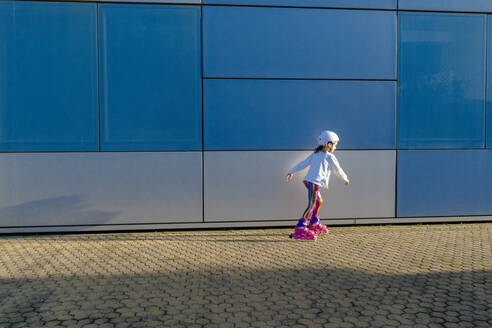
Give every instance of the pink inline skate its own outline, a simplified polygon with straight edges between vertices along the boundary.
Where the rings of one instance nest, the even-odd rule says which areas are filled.
[[[328,230],[326,226],[320,223],[319,217],[317,217],[313,216],[310,221],[309,225],[308,230],[314,233],[315,234],[324,234],[328,233]]]
[[[289,235],[290,238],[299,239],[312,240],[316,240],[316,237],[314,233],[307,228],[308,223],[307,221],[309,220],[301,218],[295,228],[294,233],[293,233]]]

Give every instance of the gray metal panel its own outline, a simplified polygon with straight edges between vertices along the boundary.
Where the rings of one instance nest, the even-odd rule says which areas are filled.
[[[492,222],[492,216],[483,216],[469,217],[465,216],[463,217],[426,217],[404,218],[382,218],[380,219],[376,218],[372,219],[356,219],[355,222],[356,225],[382,224],[400,224],[404,223],[406,224],[429,223],[435,223],[439,222],[441,223],[466,222]]]
[[[307,192],[301,182],[306,171],[296,173],[293,182],[287,183],[284,179],[286,171],[311,153],[303,151],[249,151],[245,152],[205,152],[204,165],[204,192],[205,222],[220,221],[251,221],[276,219],[281,220],[298,218],[307,205]],[[337,151],[336,155],[352,183],[347,187],[334,176],[331,177],[329,191],[322,190],[324,203],[320,213],[320,218],[350,218],[395,217],[395,150],[378,151]]]
[[[139,223],[202,222],[201,152],[195,152],[125,152],[123,153],[40,153],[0,154],[0,227],[13,226],[81,225]]]
[[[232,222],[228,221],[209,223],[211,222],[187,223],[141,224],[130,225],[74,226],[33,227],[11,228],[4,228],[0,227],[0,235],[5,234],[12,234],[58,232],[94,232],[98,231],[103,232],[149,230],[153,231],[183,229],[212,229],[235,228],[242,228],[293,227],[298,220],[287,220],[285,221],[264,221]],[[358,219],[323,220],[323,222],[331,226],[349,225],[396,224],[401,224],[434,223],[438,222],[442,223],[463,222],[492,222],[492,216],[477,216],[475,217],[459,217],[405,218],[380,218]],[[288,231],[285,236],[287,236],[290,231]]]
[[[235,228],[249,228],[286,227],[290,229],[297,223],[297,220],[287,220],[285,221],[261,221],[239,222],[217,222],[209,223],[205,222],[193,223],[174,223],[152,224],[115,225],[89,226],[63,226],[41,227],[4,228],[0,227],[0,235],[5,234],[34,233],[43,232],[41,233],[54,232],[88,232],[104,231],[108,232],[119,231],[135,231],[139,230],[156,231],[165,230],[188,229],[212,229]],[[351,225],[355,224],[355,219],[346,219],[342,220],[331,220],[324,222],[331,226],[340,225]],[[286,239],[291,231],[285,233]]]

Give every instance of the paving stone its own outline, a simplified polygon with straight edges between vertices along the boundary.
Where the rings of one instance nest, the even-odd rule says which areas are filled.
[[[17,323],[10,326],[12,328],[20,328],[29,327],[29,324],[25,322],[19,322],[21,323]]]

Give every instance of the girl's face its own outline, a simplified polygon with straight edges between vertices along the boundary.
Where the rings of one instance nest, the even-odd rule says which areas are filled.
[[[337,140],[335,143],[330,142],[325,146],[323,150],[325,153],[328,152],[332,153],[336,150],[338,142]]]

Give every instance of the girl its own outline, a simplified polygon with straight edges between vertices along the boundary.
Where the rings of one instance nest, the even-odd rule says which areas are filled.
[[[294,233],[290,235],[291,238],[300,239],[316,240],[315,234],[322,234],[328,232],[326,226],[319,223],[319,211],[323,201],[320,194],[319,187],[327,188],[330,175],[332,171],[348,185],[349,181],[346,174],[342,169],[333,153],[336,150],[339,139],[336,133],[327,130],[322,132],[318,138],[318,146],[312,154],[291,169],[286,176],[287,181],[291,180],[294,173],[310,165],[310,167],[306,176],[303,182],[308,190],[308,206],[295,228]],[[308,220],[311,215],[311,219],[308,227]]]

